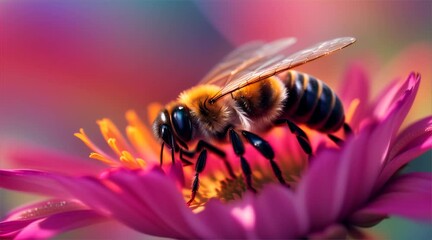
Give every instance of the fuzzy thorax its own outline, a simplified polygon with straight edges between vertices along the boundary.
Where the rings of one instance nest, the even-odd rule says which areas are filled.
[[[282,113],[283,103],[287,97],[287,92],[283,83],[276,77],[272,77],[265,80],[254,83],[240,89],[232,94],[236,104],[236,109],[241,117],[245,118],[247,121],[242,120],[242,126],[247,130],[253,124],[255,129],[263,130],[269,128],[273,123]]]
[[[220,87],[213,85],[200,85],[184,91],[180,95],[178,101],[183,104],[187,106],[191,111],[192,116],[196,123],[199,127],[199,129],[204,136],[213,136],[224,131],[226,127],[230,124],[232,118],[232,114],[231,107],[228,101],[225,101],[222,99],[213,103],[209,103],[209,99],[215,95],[220,91]]]

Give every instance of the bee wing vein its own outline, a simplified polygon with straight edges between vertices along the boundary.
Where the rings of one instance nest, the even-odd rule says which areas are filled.
[[[242,63],[235,69],[226,74],[228,70],[221,74],[225,77],[224,82],[220,81],[222,89],[216,95],[212,97],[211,101],[215,101],[224,96],[240,89],[248,85],[262,80],[284,71],[288,70],[292,68],[327,55],[350,45],[355,42],[355,38],[349,37],[343,37],[319,43],[313,46],[290,55],[286,55],[280,52],[285,49],[289,39],[278,40],[267,44],[258,49],[256,52],[261,52],[262,55],[255,54],[256,60],[249,63],[247,58],[243,61],[247,63],[242,66]]]

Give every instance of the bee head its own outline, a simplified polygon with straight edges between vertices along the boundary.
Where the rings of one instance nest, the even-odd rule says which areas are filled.
[[[177,141],[184,146],[185,142],[189,142],[192,138],[193,127],[192,122],[190,111],[185,105],[177,104],[172,107],[163,109],[158,115],[153,124],[153,131],[156,138],[160,139],[171,148],[177,149],[176,143]]]

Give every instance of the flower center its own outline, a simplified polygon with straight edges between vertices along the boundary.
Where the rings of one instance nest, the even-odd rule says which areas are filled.
[[[200,176],[200,187],[195,197],[194,202],[189,206],[199,212],[210,199],[215,198],[223,202],[227,202],[242,199],[245,193],[248,191],[244,175],[238,170],[235,175],[235,178],[229,177],[225,172],[219,171]],[[275,183],[276,184],[280,184],[269,166],[265,166],[255,165],[252,174],[252,181],[254,189],[259,193],[262,188],[267,184]],[[298,180],[299,180],[302,169],[288,168],[285,164],[281,169],[284,177],[291,187],[295,188]],[[186,201],[190,199],[191,193],[191,189],[186,187],[183,191],[183,196]],[[232,161],[236,159],[228,159]]]
[[[91,141],[82,128],[75,136],[81,140],[93,151],[90,155],[91,158],[101,161],[113,168],[145,169],[150,166],[159,165],[160,145],[135,112],[130,111],[125,114],[128,121],[128,125],[126,129],[127,137],[124,137],[113,123],[108,119],[103,119],[97,122],[103,137],[108,146],[114,154],[108,154]],[[234,171],[235,177],[230,177],[225,168],[213,165],[219,160],[215,159],[209,160],[206,169],[199,177],[200,181],[199,187],[194,201],[190,206],[196,209],[204,206],[207,201],[212,198],[216,198],[224,202],[240,199],[247,190],[247,186],[240,166],[240,160],[233,152],[226,160],[235,166]],[[282,171],[283,177],[292,187],[300,177],[302,171],[308,165],[305,156],[301,156],[298,151],[299,149],[297,141],[292,134],[287,134],[288,129],[283,130],[279,128],[271,131],[265,136],[274,149],[277,157],[277,161]],[[259,191],[265,184],[278,182],[276,177],[270,166],[269,160],[256,153],[252,146],[247,146],[245,158],[248,159],[252,170],[252,182],[253,188]],[[191,186],[195,172],[193,166],[183,167],[186,186]],[[191,187],[185,187],[182,192],[186,202],[191,198]],[[166,161],[164,168],[171,167],[171,161]],[[226,150],[229,152],[229,146]]]

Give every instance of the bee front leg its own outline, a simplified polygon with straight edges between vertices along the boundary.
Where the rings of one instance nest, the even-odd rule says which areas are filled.
[[[239,135],[236,133],[234,129],[229,129],[229,135],[232,146],[235,153],[239,158],[240,156],[241,166],[244,175],[247,188],[253,192],[257,192],[256,191],[252,186],[252,172],[249,164],[247,161],[243,156],[245,152],[245,150],[244,145]]]
[[[183,154],[190,158],[194,156],[196,152],[200,152],[202,149],[206,149],[211,152],[217,155],[223,162],[225,166],[230,177],[234,179],[235,175],[232,167],[228,161],[227,161],[225,152],[220,149],[217,147],[203,140],[199,140],[197,144],[195,149],[191,151],[183,150],[179,153],[181,153],[181,158],[183,158]]]
[[[181,149],[180,148],[180,152],[179,157],[183,165],[184,166],[188,166],[194,164],[183,156],[185,155],[188,157],[191,158],[195,155],[194,154],[190,154],[188,151]]]
[[[197,161],[195,165],[195,174],[194,179],[192,184],[191,197],[189,201],[187,203],[188,206],[194,201],[196,194],[199,188],[199,175],[204,169],[206,164],[207,156],[207,150],[205,149],[201,151]]]

